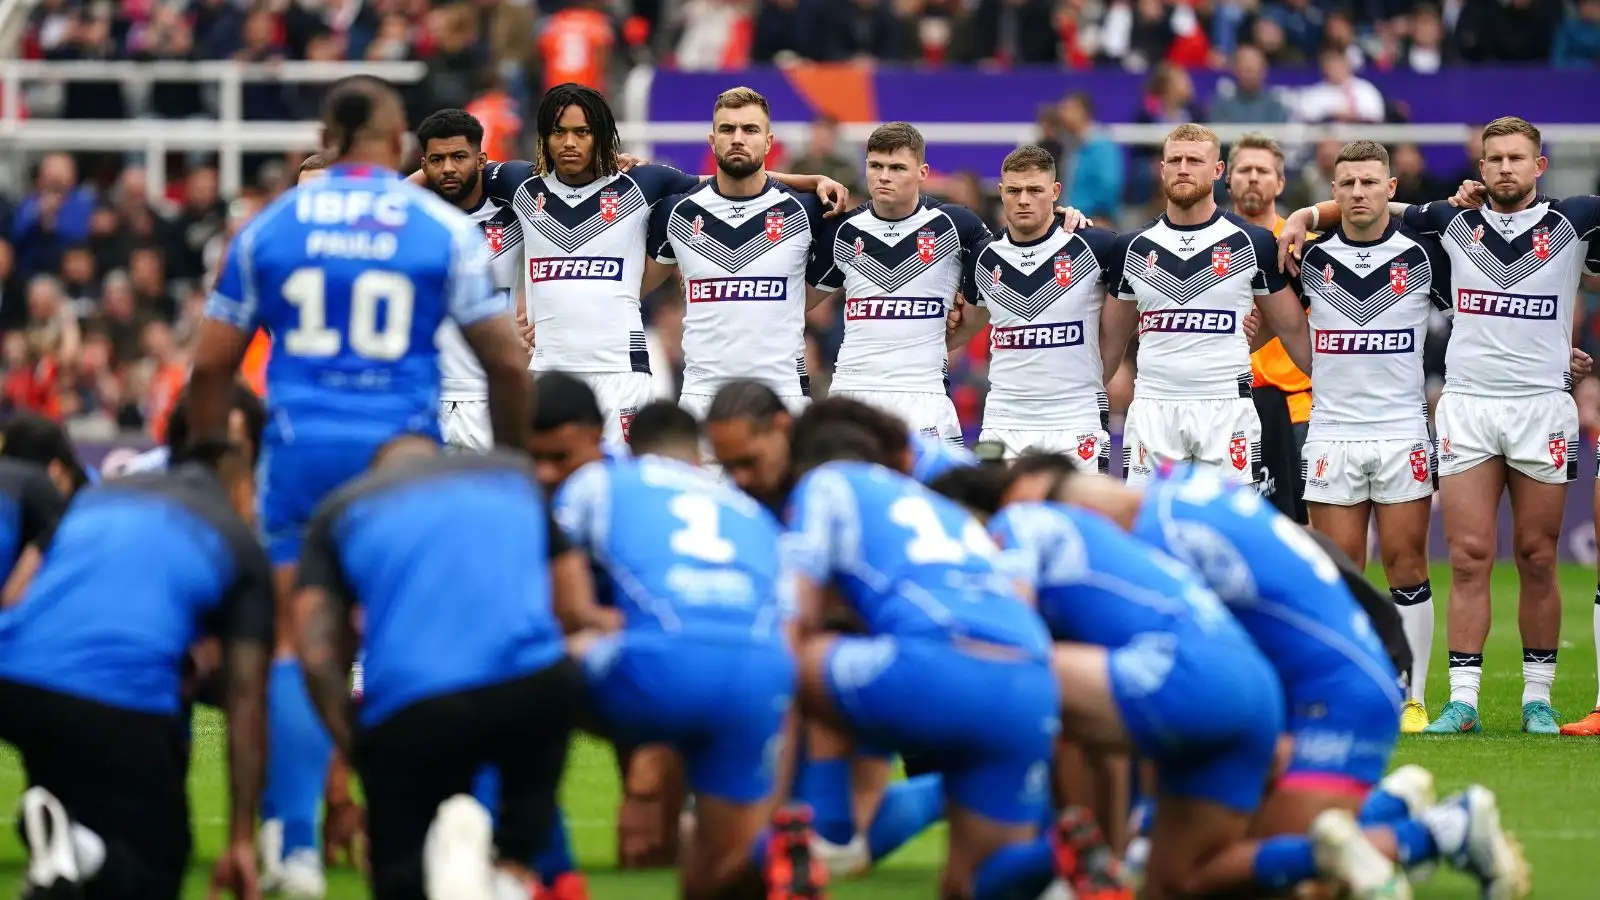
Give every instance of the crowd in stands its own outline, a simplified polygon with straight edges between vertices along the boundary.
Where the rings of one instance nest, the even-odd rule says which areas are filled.
[[[1039,140],[1058,156],[1065,200],[1108,224],[1126,227],[1147,219],[1160,202],[1151,158],[1109,141],[1096,121],[1248,123],[1405,120],[1361,73],[1399,67],[1427,73],[1453,64],[1499,61],[1592,65],[1600,58],[1600,0],[1449,0],[1441,7],[1411,0],[1367,0],[1340,6],[1313,0],[975,0],[637,0],[625,11],[598,0],[556,0],[533,7],[523,0],[475,0],[438,5],[424,0],[125,0],[119,3],[42,0],[23,41],[27,57],[70,60],[418,60],[429,73],[409,97],[416,117],[446,105],[469,108],[487,125],[486,150],[497,159],[527,155],[527,101],[544,84],[573,80],[604,87],[631,61],[705,69],[734,68],[753,61],[873,59],[899,63],[1050,63],[1149,70],[1139,110],[1096,111],[1094,97],[1073,93],[1040,110]],[[10,198],[0,196],[0,410],[30,407],[67,421],[81,439],[134,431],[157,437],[187,370],[186,352],[228,237],[291,181],[299,158],[264,155],[246,159],[248,187],[240,197],[220,197],[215,160],[196,155],[170,158],[164,195],[151,200],[148,173],[118,156],[52,153],[35,160]],[[213,87],[192,82],[108,80],[29,85],[27,115],[69,118],[208,118],[216,115]],[[821,119],[804,145],[784,148],[784,168],[830,175],[860,190],[860,148],[842,145],[835,123]],[[1459,165],[1431,170],[1417,147],[1393,147],[1399,200],[1418,201],[1446,196],[1471,169],[1476,147],[1464,148]],[[317,86],[259,83],[245,88],[244,116],[257,121],[313,118],[321,93]],[[981,335],[951,370],[962,421],[976,424],[980,415],[988,344]],[[1337,144],[1307,148],[1292,158],[1284,207],[1300,204],[1327,183]],[[929,191],[999,222],[998,203],[985,178],[939,172]],[[677,359],[681,302],[668,289],[647,304],[653,345],[668,359]],[[822,384],[841,337],[837,310],[812,317],[808,339]],[[1272,89],[1273,67],[1308,63],[1321,67],[1322,82],[1291,94]],[[1198,97],[1188,71],[1199,66],[1228,70],[1212,96]],[[1584,315],[1583,347],[1600,355],[1600,315]],[[1438,376],[1443,355],[1432,353],[1429,371]],[[1585,312],[1600,312],[1594,297],[1584,298]]]

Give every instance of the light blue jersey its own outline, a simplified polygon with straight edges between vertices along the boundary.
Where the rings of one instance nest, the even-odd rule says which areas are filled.
[[[1037,822],[1047,801],[1048,763],[1059,726],[1059,692],[1049,664],[1050,637],[1013,578],[1000,569],[1001,555],[984,529],[966,510],[902,474],[869,463],[840,461],[823,465],[803,476],[790,499],[796,570],[805,582],[834,588],[860,616],[872,637],[838,637],[831,642],[825,669],[831,699],[861,744],[882,750],[919,754],[942,775],[950,801],[996,821],[1019,824]]]
[[[1289,730],[1297,736],[1297,753],[1289,775],[1302,771],[1341,775],[1372,784],[1381,777],[1396,736],[1402,699],[1393,665],[1369,619],[1346,586],[1339,568],[1302,528],[1263,501],[1253,489],[1230,486],[1215,476],[1180,466],[1149,484],[1133,533],[1189,565],[1228,606],[1279,674],[1287,701]]]
[[[1283,723],[1283,697],[1275,672],[1237,621],[1188,567],[1130,535],[1097,514],[1056,504],[1030,503],[1007,506],[988,525],[1008,556],[1008,567],[1034,584],[1039,612],[1056,640],[1107,647],[1108,682],[1123,723],[1139,753],[1157,762],[1164,794],[1207,800],[1248,813],[1257,807]]]
[[[694,791],[738,803],[758,802],[772,792],[774,754],[793,695],[797,670],[783,631],[791,617],[792,597],[780,564],[780,526],[761,504],[698,467],[655,455],[593,462],[573,473],[556,496],[555,515],[565,535],[593,558],[601,584],[625,619],[624,631],[598,642],[583,659],[593,704],[608,734],[621,744],[670,743],[684,756]]]
[[[926,484],[953,468],[979,465],[979,459],[964,447],[952,444],[941,438],[911,432],[910,445],[912,453],[912,467],[911,476],[920,483]]]
[[[251,222],[234,241],[205,315],[249,335],[265,327],[274,343],[266,374],[270,411],[262,446],[261,517],[275,564],[296,558],[299,535],[318,501],[365,468],[379,445],[404,432],[438,436],[438,354],[434,336],[447,318],[464,327],[510,311],[506,297],[491,288],[488,251],[474,222],[430,191],[377,167],[336,165],[326,177],[288,191]]]

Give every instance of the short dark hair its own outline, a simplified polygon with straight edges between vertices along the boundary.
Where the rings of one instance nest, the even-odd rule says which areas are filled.
[[[565,372],[553,371],[539,374],[534,383],[535,408],[531,429],[536,432],[553,430],[569,424],[601,428],[605,422],[593,389],[582,379]]]
[[[348,153],[359,137],[362,130],[368,127],[373,115],[381,106],[391,103],[397,107],[401,106],[399,94],[389,82],[371,75],[353,75],[337,81],[329,87],[322,104],[322,123],[327,134],[334,143],[333,153],[337,157]]]
[[[245,417],[247,434],[251,443],[247,457],[253,466],[259,455],[266,419],[265,403],[244,382],[236,382],[230,399],[230,412],[238,409]],[[166,428],[165,444],[169,449],[169,464],[175,465],[187,460],[190,435],[187,409],[188,403],[188,391],[187,386],[178,396],[169,415]]]
[[[1001,173],[1013,172],[1042,171],[1054,175],[1057,171],[1057,164],[1054,155],[1042,146],[1034,145],[1025,145],[1010,151],[1002,161]]]
[[[430,140],[463,137],[474,148],[481,147],[485,130],[480,121],[465,110],[453,108],[437,110],[425,118],[419,125],[416,132],[416,137],[424,152]]]
[[[885,464],[879,439],[869,428],[850,422],[834,422],[825,427],[809,427],[802,430],[799,425],[807,420],[804,412],[798,421],[795,436],[790,445],[791,474],[797,478],[810,470],[829,462],[840,460],[854,460]]]
[[[928,483],[930,489],[984,515],[992,515],[998,511],[1007,481],[1005,470],[990,466],[955,466],[945,471]]]
[[[1022,478],[1039,474],[1049,474],[1054,476],[1048,496],[1052,499],[1063,483],[1078,474],[1079,470],[1071,457],[1060,453],[1028,450],[1020,455],[1006,472],[1000,487],[1000,495],[1004,496]]]
[[[1380,162],[1387,170],[1390,166],[1390,156],[1388,150],[1380,143],[1364,139],[1360,139],[1345,144],[1340,150],[1334,164],[1373,161]]]
[[[701,428],[694,416],[673,402],[663,400],[651,403],[638,410],[629,427],[629,444],[634,454],[645,454],[675,448],[697,448],[701,437]]]
[[[331,164],[331,153],[318,152],[308,155],[301,163],[299,169],[300,173],[327,169]]]
[[[797,443],[804,437],[809,440],[809,431],[825,431],[844,426],[853,426],[870,435],[878,448],[870,460],[895,468],[910,445],[910,431],[903,421],[877,408],[853,399],[842,397],[829,397],[811,404],[795,422],[791,437],[792,443]]]
[[[750,419],[762,427],[768,425],[777,414],[786,413],[787,408],[780,397],[765,383],[751,379],[738,379],[726,383],[714,396],[705,417],[708,423]]]
[[[866,147],[867,153],[892,153],[901,149],[908,149],[919,163],[925,161],[926,145],[924,137],[915,127],[905,122],[890,122],[876,128],[869,136]]]
[[[87,471],[80,461],[73,445],[63,426],[35,413],[29,412],[18,412],[11,417],[0,431],[0,457],[11,458],[44,466],[54,462],[64,467],[72,477],[75,490],[88,482]]]

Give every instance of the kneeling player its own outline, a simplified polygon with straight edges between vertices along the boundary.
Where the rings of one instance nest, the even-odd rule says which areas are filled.
[[[1049,762],[1058,724],[1058,689],[1049,665],[1049,638],[1012,581],[998,570],[999,554],[980,524],[957,505],[874,461],[882,456],[874,434],[842,422],[825,429],[806,427],[810,409],[797,421],[793,461],[800,480],[790,500],[796,547],[798,611],[802,635],[800,698],[805,714],[849,732],[860,743],[878,748],[921,752],[944,778],[950,841],[940,891],[945,898],[1009,896],[1013,890],[1042,889],[1053,873],[1051,842],[1038,836],[1037,824],[1045,808]],[[835,588],[871,636],[838,636],[823,632],[828,588]]]
[[[527,462],[501,453],[440,456],[436,443],[409,435],[385,444],[369,473],[323,501],[306,536],[298,598],[298,649],[312,698],[336,743],[353,761],[369,801],[373,893],[378,897],[478,900],[499,896],[527,896],[534,875],[524,866],[546,837],[582,689],[581,673],[566,656],[562,632],[600,626],[605,620],[594,603],[586,562],[555,530]],[[361,647],[366,659],[367,691],[353,726],[344,696],[353,638],[351,616],[357,603],[365,612]],[[499,768],[501,791],[498,828],[468,794],[474,774],[486,764]],[[499,873],[491,871],[491,831],[501,858]]]
[[[700,429],[693,416],[671,403],[655,403],[638,412],[630,428],[634,460],[589,464],[567,480],[556,501],[557,518],[573,543],[587,550],[605,576],[624,621],[624,630],[581,648],[593,707],[606,732],[624,746],[665,743],[681,754],[696,801],[696,830],[683,870],[683,896],[692,900],[724,896],[815,897],[825,873],[809,861],[809,836],[801,818],[772,813],[785,747],[795,680],[790,613],[779,567],[779,524],[759,503],[699,468]],[[770,817],[780,826],[770,842],[762,833]]]
[[[1267,505],[1256,493],[1228,485],[1215,476],[1186,467],[1159,474],[1144,491],[1101,477],[1062,470],[1045,495],[1100,512],[1147,542],[1185,562],[1223,600],[1277,671],[1288,706],[1287,731],[1294,745],[1287,769],[1267,797],[1252,831],[1259,836],[1304,834],[1316,822],[1318,838],[1331,848],[1349,848],[1359,834],[1350,816],[1362,809],[1385,770],[1398,732],[1399,679],[1369,619],[1347,589],[1340,569],[1305,530]],[[1390,855],[1409,866],[1441,857],[1479,878],[1491,896],[1512,896],[1526,883],[1526,863],[1501,831],[1493,793],[1475,786],[1430,811],[1426,828],[1398,829]],[[1233,867],[1215,867],[1216,881],[1192,886],[1203,893],[1254,882],[1279,891],[1316,875],[1312,855],[1305,843],[1275,853],[1235,854]],[[1341,876],[1362,896],[1384,896],[1400,882],[1387,863],[1371,854],[1341,850]],[[1409,815],[1406,805],[1390,805],[1391,814]]]
[[[232,807],[228,840],[216,870],[216,883],[245,897],[255,890],[254,831],[264,768],[265,697],[273,608],[268,560],[242,517],[253,508],[250,468],[236,451],[222,452],[214,470],[185,465],[170,472],[133,476],[82,493],[47,541],[46,561],[0,632],[0,737],[18,747],[30,777],[20,816],[30,853],[24,885],[36,895],[159,900],[178,898],[192,845],[186,787],[188,755],[179,684],[196,633],[219,635],[229,675],[226,691]],[[151,528],[151,521],[172,523],[173,527]]]

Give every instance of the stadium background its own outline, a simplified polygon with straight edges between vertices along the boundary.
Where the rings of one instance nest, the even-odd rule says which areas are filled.
[[[406,83],[413,120],[440,106],[465,106],[487,123],[492,157],[529,156],[532,106],[543,84],[576,79],[608,90],[633,153],[699,173],[712,170],[703,137],[714,94],[742,82],[769,97],[779,141],[768,167],[828,174],[860,190],[863,137],[878,122],[899,118],[921,125],[930,142],[930,192],[998,221],[994,181],[1002,154],[1020,142],[1041,141],[1058,153],[1065,201],[1122,228],[1147,220],[1160,205],[1152,148],[1173,122],[1210,122],[1226,137],[1262,125],[1290,153],[1283,209],[1325,196],[1331,157],[1344,137],[1377,137],[1392,146],[1402,201],[1442,198],[1471,173],[1475,125],[1500,114],[1520,114],[1545,128],[1552,165],[1543,187],[1553,195],[1594,192],[1600,170],[1600,0],[1450,0],[1441,7],[1411,0],[763,0],[480,0],[440,4],[421,0],[0,0],[0,411],[34,409],[65,421],[89,462],[110,462],[155,440],[183,380],[203,298],[229,236],[290,182],[300,157],[315,148],[315,113],[325,83],[357,69]],[[662,394],[676,393],[682,302],[673,285],[646,300],[647,327]],[[988,335],[981,335],[952,362],[953,393],[970,440],[982,416]],[[1580,488],[1570,493],[1563,558],[1592,565],[1596,557],[1589,497],[1594,451],[1584,450]],[[813,369],[824,384],[843,329],[837,310],[823,307],[812,314],[806,336]],[[1600,297],[1581,297],[1579,346],[1600,356]],[[1600,424],[1600,381],[1590,378],[1577,393],[1587,443]],[[1427,353],[1431,386],[1438,390],[1448,326],[1436,320]],[[1126,378],[1111,386],[1114,432],[1132,391]]]

